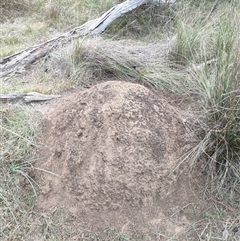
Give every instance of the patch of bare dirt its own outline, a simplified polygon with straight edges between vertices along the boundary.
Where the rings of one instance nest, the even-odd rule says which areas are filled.
[[[189,178],[189,169],[178,169],[170,175],[169,174],[179,162],[179,158],[188,148],[189,136],[178,114],[180,110],[169,104],[167,99],[154,93],[141,85],[117,81],[111,81],[96,85],[87,90],[80,91],[55,102],[46,114],[44,134],[42,142],[43,146],[39,152],[41,159],[36,166],[49,172],[38,172],[37,180],[41,190],[37,204],[36,209],[41,211],[59,208],[65,210],[85,225],[91,227],[95,230],[100,230],[110,226],[118,227],[127,232],[132,230],[147,235],[159,233],[166,239],[172,236],[186,231],[193,222],[197,220],[198,206],[201,199],[201,191],[196,182],[191,182]],[[200,171],[198,177],[199,183],[203,180]]]

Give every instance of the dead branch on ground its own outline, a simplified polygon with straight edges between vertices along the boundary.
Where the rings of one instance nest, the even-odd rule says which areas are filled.
[[[162,0],[126,0],[126,1],[117,5],[113,7],[97,19],[91,20],[86,23],[67,32],[55,38],[49,40],[40,44],[30,47],[24,50],[7,57],[0,59],[0,78],[3,77],[7,78],[12,75],[24,72],[26,67],[47,55],[52,49],[64,44],[77,37],[87,35],[94,35],[102,33],[113,21],[127,13],[145,4],[149,4],[158,5],[162,3],[174,3],[176,0],[170,0],[166,1]]]
[[[0,100],[5,101],[22,100],[28,103],[33,102],[45,101],[61,97],[61,95],[49,95],[36,92],[29,92],[31,93],[23,94],[0,94]]]

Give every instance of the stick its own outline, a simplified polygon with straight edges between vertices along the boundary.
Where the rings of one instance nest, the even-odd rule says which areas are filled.
[[[29,92],[31,93],[23,94],[0,94],[0,100],[6,101],[9,100],[16,100],[21,99],[28,103],[30,102],[43,101],[51,100],[52,99],[61,97],[61,95],[48,95],[36,92]]]

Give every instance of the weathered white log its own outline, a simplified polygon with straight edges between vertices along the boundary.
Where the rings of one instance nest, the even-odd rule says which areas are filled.
[[[7,101],[13,100],[17,100],[19,99],[24,101],[28,103],[30,102],[45,101],[61,97],[61,95],[49,95],[36,92],[30,92],[26,94],[0,94],[0,100]]]
[[[142,5],[147,4],[151,4],[158,5],[162,3],[173,3],[177,0],[128,0],[124,2],[113,7],[105,13],[100,17],[94,20],[88,21],[88,22],[65,33],[55,38],[49,40],[40,44],[30,47],[24,50],[7,57],[0,59],[0,78],[5,77],[6,78],[16,73],[21,73],[25,71],[26,66],[34,62],[48,54],[52,49],[62,44],[66,43],[74,38],[81,36],[88,35],[94,35],[102,33],[113,21],[127,13],[137,8]]]

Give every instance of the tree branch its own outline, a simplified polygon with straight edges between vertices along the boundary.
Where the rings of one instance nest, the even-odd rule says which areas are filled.
[[[40,44],[30,47],[24,50],[7,57],[0,59],[0,77],[8,77],[14,74],[24,72],[26,67],[48,54],[52,49],[58,46],[66,43],[75,38],[89,34],[90,35],[94,35],[102,33],[113,21],[127,13],[137,8],[142,5],[147,4],[152,4],[157,5],[168,2],[173,4],[176,0],[165,1],[163,0],[128,0],[124,2],[113,7],[97,19],[91,20],[86,23],[67,32],[55,38],[49,40]]]

